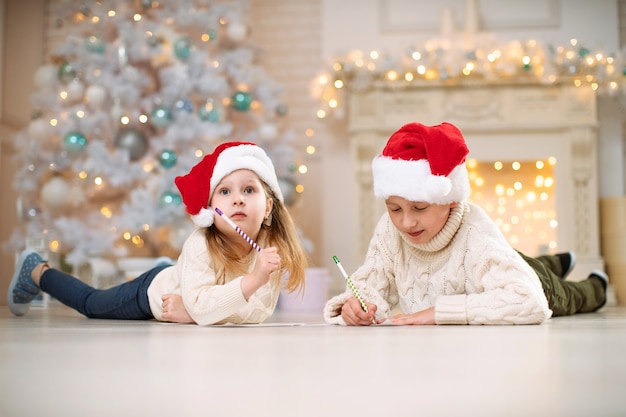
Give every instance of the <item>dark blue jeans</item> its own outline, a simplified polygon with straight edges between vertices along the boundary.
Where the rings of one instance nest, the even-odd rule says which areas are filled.
[[[117,286],[107,289],[96,289],[86,284],[82,281],[61,271],[50,268],[43,273],[40,280],[40,289],[61,302],[89,318],[133,320],[147,320],[155,318],[150,309],[147,291],[156,274],[168,266],[158,266],[142,274],[133,280],[125,282]]]

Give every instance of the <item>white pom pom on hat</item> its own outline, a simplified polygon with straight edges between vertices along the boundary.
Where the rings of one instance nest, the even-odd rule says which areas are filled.
[[[403,126],[390,136],[382,153],[373,159],[372,166],[375,197],[385,199],[391,196],[398,196],[414,202],[425,202],[433,204],[448,204],[462,201],[469,197],[470,191],[468,174],[465,163],[469,150],[459,129],[450,123],[445,122],[434,126],[428,126],[418,123],[410,123]]]
[[[225,142],[216,147],[213,153],[205,155],[203,159],[191,169],[189,173],[175,178],[175,183],[179,190],[187,211],[194,223],[200,227],[210,227],[214,221],[214,210],[208,206],[211,197],[216,187],[225,176],[239,169],[248,169],[256,173],[270,188],[278,199],[283,202],[283,197],[272,161],[262,148],[251,142]]]

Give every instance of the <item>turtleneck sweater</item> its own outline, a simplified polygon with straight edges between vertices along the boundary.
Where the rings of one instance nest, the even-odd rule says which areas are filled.
[[[387,213],[383,214],[376,227],[369,245],[365,261],[350,277],[365,301],[377,304],[377,320],[388,318],[397,307],[405,314],[415,313],[431,307],[435,307],[435,320],[437,324],[479,324],[490,325],[513,324],[540,324],[552,315],[540,281],[536,273],[507,241],[495,224],[479,206],[468,202],[461,202],[452,208],[448,219],[443,228],[427,243],[415,244],[396,229]],[[324,320],[333,324],[345,324],[340,315],[341,306],[354,294],[347,286],[345,291],[329,300],[324,309]]]

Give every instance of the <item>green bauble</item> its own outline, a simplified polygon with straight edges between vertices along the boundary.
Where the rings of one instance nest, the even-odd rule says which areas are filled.
[[[167,169],[171,168],[176,165],[177,159],[177,155],[174,151],[170,150],[165,150],[160,153],[159,160],[160,164],[163,168]]]
[[[190,38],[185,36],[176,40],[174,44],[174,52],[177,57],[182,60],[188,59],[190,54],[193,47],[193,44]]]
[[[77,77],[77,73],[73,66],[68,61],[64,61],[59,67],[58,72],[58,76],[59,80],[63,83],[68,83]]]
[[[85,48],[90,52],[101,54],[105,53],[106,47],[106,42],[101,36],[97,35],[89,35],[85,40]]]
[[[87,139],[83,134],[79,132],[74,131],[69,133],[64,137],[63,144],[63,148],[69,153],[74,155],[83,152],[87,144]]]
[[[223,112],[223,108],[219,103],[212,99],[208,99],[204,104],[198,107],[198,116],[200,120],[215,123],[222,121]]]
[[[172,113],[169,108],[160,106],[154,109],[151,114],[150,121],[152,125],[158,128],[162,128],[166,127],[170,124],[173,119]]]
[[[252,102],[252,96],[247,92],[241,91],[237,91],[231,98],[231,107],[239,111],[244,111],[244,112],[249,110]]]
[[[132,128],[120,130],[115,139],[115,146],[116,148],[128,151],[131,161],[135,161],[143,157],[148,148],[148,143],[146,138],[143,133]]]
[[[161,196],[161,197],[160,201],[162,205],[178,205],[182,204],[182,200],[181,195],[177,193],[172,191],[165,191]]]

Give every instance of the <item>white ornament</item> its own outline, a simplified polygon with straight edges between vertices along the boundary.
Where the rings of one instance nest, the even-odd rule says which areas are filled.
[[[259,135],[262,140],[267,141],[272,141],[277,138],[278,134],[278,129],[275,124],[271,123],[268,122],[261,125],[259,129]]]
[[[58,82],[58,72],[57,67],[50,64],[45,64],[47,65],[43,65],[37,69],[34,75],[34,82],[36,86],[40,89],[46,89],[53,88]]]
[[[68,86],[67,85],[68,100],[73,101],[77,101],[83,98],[84,90],[85,90],[84,85],[80,80],[75,79],[70,82]]]
[[[246,38],[247,34],[247,27],[243,24],[239,22],[233,22],[228,25],[227,32],[227,36],[232,40],[236,42],[241,42]]]
[[[124,114],[124,110],[119,102],[116,102],[111,109],[110,113],[112,118],[115,122],[119,122],[121,118]]]
[[[86,94],[86,98],[88,103],[92,108],[96,109],[100,109],[104,104],[106,99],[106,95],[107,95],[106,91],[103,86],[97,85],[90,85],[87,89]]]
[[[62,210],[68,205],[68,195],[70,188],[68,183],[62,177],[53,177],[45,184],[43,186],[41,190],[41,199],[44,206],[53,211]]]
[[[30,137],[40,142],[44,142],[48,140],[49,136],[51,130],[48,122],[42,118],[37,118],[39,119],[32,120],[28,127],[28,133]]]

